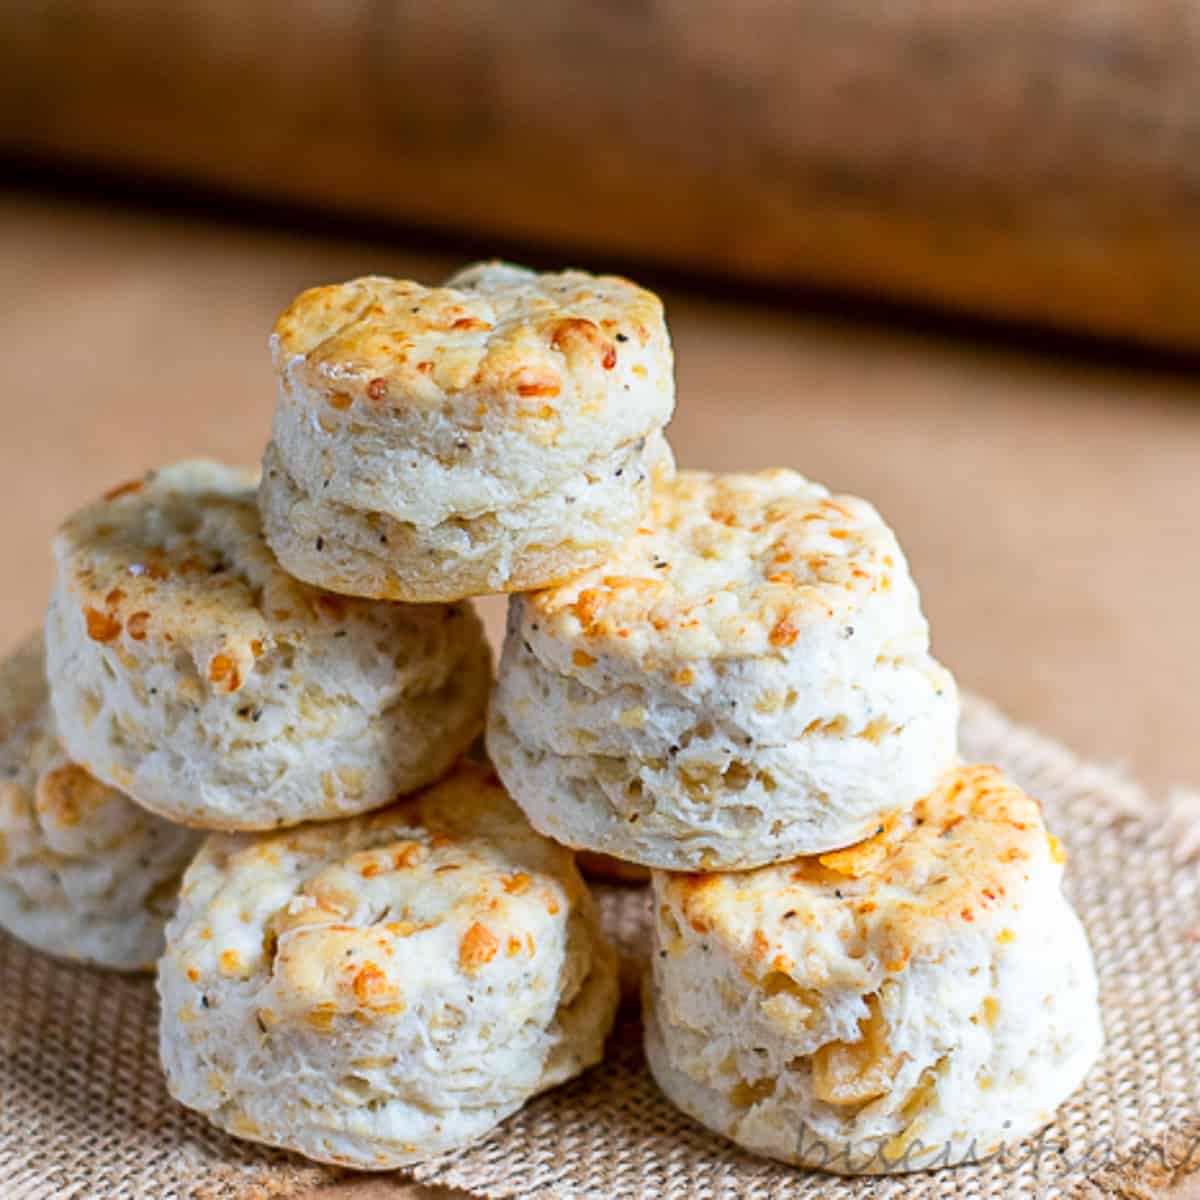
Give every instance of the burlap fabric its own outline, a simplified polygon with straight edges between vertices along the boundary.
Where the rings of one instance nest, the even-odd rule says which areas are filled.
[[[1197,844],[1188,803],[1177,797],[1171,811],[1153,806],[1137,787],[1112,770],[1084,764],[1047,739],[1011,724],[982,702],[970,701],[963,722],[964,752],[974,759],[999,762],[1045,803],[1048,819],[1070,849],[1069,891],[1087,926],[1099,966],[1107,1041],[1106,1055],[1045,1135],[985,1164],[945,1172],[853,1181],[800,1172],[742,1154],[673,1110],[657,1092],[643,1065],[635,1013],[624,1016],[602,1067],[534,1102],[474,1149],[426,1164],[412,1174],[421,1181],[455,1186],[480,1196],[712,1198],[965,1198],[1145,1196],[1200,1167],[1200,863],[1185,860]],[[0,937],[0,1195],[11,1200],[145,1196],[160,1200],[295,1196],[332,1178],[329,1170],[226,1138],[171,1102],[156,1066],[155,999],[151,984],[64,966]],[[624,948],[635,952],[644,940],[644,889],[611,888],[601,897],[611,929]]]

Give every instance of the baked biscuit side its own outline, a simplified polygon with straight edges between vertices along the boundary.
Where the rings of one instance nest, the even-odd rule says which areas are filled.
[[[748,1148],[790,1161],[853,1174],[913,1169],[985,1155],[1045,1124],[1095,1060],[1101,1041],[1096,981],[1085,934],[1061,890],[1062,850],[1045,829],[1037,804],[988,767],[968,766],[948,773],[937,789],[871,839],[847,849],[738,875],[653,876],[656,907],[647,1049],[660,1084],[682,1107]]]
[[[616,958],[600,934],[595,908],[566,850],[534,835],[488,769],[463,763],[440,784],[377,814],[273,835],[212,837],[188,875],[158,979],[163,1002],[162,1053],[172,1094],[238,1135],[292,1148],[315,1158],[363,1169],[387,1169],[470,1143],[533,1095],[597,1061],[616,1006]]]
[[[119,970],[149,970],[162,948],[164,923],[174,903],[180,877],[201,839],[146,812],[120,792],[103,784],[63,754],[50,712],[43,667],[41,634],[32,636],[0,666],[0,924],[22,940],[49,954]]]

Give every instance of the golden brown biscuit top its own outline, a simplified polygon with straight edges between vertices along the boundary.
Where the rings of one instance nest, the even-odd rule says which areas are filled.
[[[585,893],[569,851],[534,833],[489,767],[462,760],[444,781],[381,812],[349,820],[305,826],[274,835],[212,837],[184,878],[182,911],[187,919],[172,951],[189,976],[270,977],[278,1009],[263,1018],[269,1023],[287,1011],[322,1029],[338,1014],[353,1012],[363,1019],[400,1014],[426,984],[437,990],[441,979],[518,979],[532,970],[537,974],[561,948],[561,925]]]
[[[890,611],[887,622],[904,631],[922,625],[917,596],[896,539],[870,504],[851,496],[835,496],[792,470],[776,469],[755,473],[718,475],[686,470],[658,488],[650,511],[634,537],[608,561],[563,585],[522,598],[524,626],[566,642],[582,642],[581,656],[605,654],[642,661],[772,655],[786,657],[808,632],[824,630],[833,638],[869,632],[856,620],[868,601],[876,599],[875,612]]]
[[[68,600],[79,606],[89,639],[122,650],[154,647],[162,652],[174,649],[201,657],[204,675],[215,692],[237,692],[266,654],[360,637],[404,639],[391,647],[435,656],[455,631],[441,628],[450,612],[466,617],[462,607],[394,605],[334,595],[294,579],[280,568],[262,536],[255,491],[257,473],[200,460],[178,463],[112,489],[102,499],[69,517],[61,527],[54,544]]]
[[[1058,887],[1064,856],[1059,843],[1046,831],[1039,803],[1008,781],[996,766],[965,765],[949,772],[936,789],[869,839],[845,849],[746,872],[654,876],[659,895],[697,935],[717,939],[755,974],[829,971],[872,954],[889,971],[901,971],[915,957],[937,953],[959,936],[977,933],[1003,941],[1014,938],[1013,925],[1028,929],[1026,905],[1036,902],[1040,887]]]
[[[278,318],[271,343],[277,371],[294,373],[326,403],[342,410],[357,402],[377,408],[423,407],[466,395],[482,412],[494,405],[534,409],[601,403],[607,390],[630,381],[629,374],[660,389],[670,387],[671,357],[661,303],[654,294],[616,276],[595,276],[578,271],[544,274],[491,262],[466,269],[439,288],[375,275],[304,291]]]

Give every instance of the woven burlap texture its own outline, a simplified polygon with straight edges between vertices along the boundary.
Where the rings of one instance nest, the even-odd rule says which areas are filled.
[[[963,715],[963,750],[970,759],[1000,763],[1045,803],[1047,818],[1071,850],[1067,887],[1087,926],[1099,968],[1107,1043],[1104,1057],[1046,1134],[988,1163],[934,1173],[869,1180],[843,1180],[794,1170],[743,1154],[678,1113],[661,1097],[644,1068],[635,1014],[623,1017],[603,1064],[573,1083],[537,1099],[473,1149],[438,1159],[402,1178],[457,1187],[484,1198],[529,1195],[580,1198],[811,1198],[894,1197],[999,1200],[1020,1196],[1084,1198],[1146,1195],[1200,1166],[1200,864],[1183,861],[1179,813],[1170,820],[1120,773],[1083,763],[1049,740],[1011,724],[983,702],[970,700]],[[331,1180],[335,1172],[225,1137],[171,1102],[157,1066],[154,993],[151,983],[64,966],[0,935],[0,1195],[13,1200],[109,1196],[201,1200],[297,1196]],[[627,952],[645,947],[645,889],[604,888],[602,900],[611,933]]]

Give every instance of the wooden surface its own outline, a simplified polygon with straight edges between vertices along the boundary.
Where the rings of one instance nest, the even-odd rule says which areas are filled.
[[[482,234],[572,245],[786,282],[801,281],[1200,348],[1200,23],[1193,0],[1072,0],[891,0],[754,0],[532,1],[516,6],[504,0],[350,0],[346,3],[111,0],[12,0],[0,7],[0,149],[136,170]]]
[[[1156,789],[1173,780],[1200,784],[1200,469],[1200,389],[1195,379],[944,340],[932,334],[857,326],[822,316],[667,294],[678,359],[680,406],[670,434],[683,463],[726,468],[784,464],[873,499],[896,526],[922,588],[938,652],[963,682],[1093,758],[1126,761]],[[266,437],[274,394],[265,340],[276,311],[300,288],[370,270],[435,278],[453,263],[412,250],[102,210],[15,194],[0,198],[0,429],[0,549],[6,569],[0,596],[0,646],[12,645],[41,615],[51,575],[47,539],[65,511],[148,466],[193,453],[253,461]],[[388,1180],[322,1189],[321,1200],[374,1200],[406,1194]],[[487,601],[490,627],[497,630],[502,606]]]

